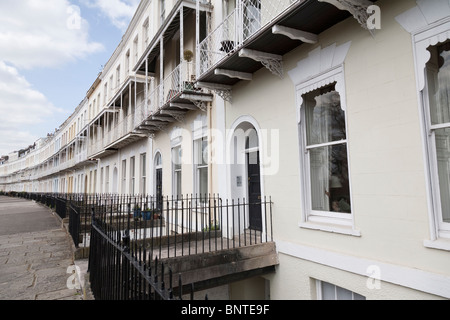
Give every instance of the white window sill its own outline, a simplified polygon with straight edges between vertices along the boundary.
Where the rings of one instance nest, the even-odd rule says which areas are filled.
[[[361,232],[358,230],[353,229],[353,227],[349,225],[344,225],[320,222],[312,221],[309,221],[305,222],[301,222],[299,225],[300,228],[310,229],[313,230],[317,230],[334,233],[359,237],[361,236]]]
[[[439,238],[435,240],[424,240],[424,246],[428,248],[441,250],[450,251],[450,239],[443,238]]]

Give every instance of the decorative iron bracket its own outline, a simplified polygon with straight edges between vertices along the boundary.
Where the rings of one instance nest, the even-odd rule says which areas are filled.
[[[146,121],[145,124],[146,125],[154,127],[161,131],[164,131],[166,128],[168,124],[169,123],[164,122],[152,121]]]
[[[172,117],[177,121],[181,123],[184,123],[184,119],[185,119],[186,112],[182,111],[164,110],[162,110],[161,113],[163,115],[168,115]]]
[[[284,77],[282,56],[268,53],[249,49],[242,49],[238,52],[240,57],[246,57],[262,63],[265,67],[275,75],[279,76],[280,78]]]
[[[318,0],[318,1],[327,3],[331,4],[340,10],[344,10],[350,12],[353,16],[363,28],[369,31],[374,36],[374,30],[369,29],[367,23],[369,18],[368,7],[374,4],[367,0]]]
[[[232,87],[227,85],[224,85],[213,83],[197,82],[197,87],[205,88],[211,90],[212,90],[224,100],[230,102],[231,104],[232,100]]]
[[[202,111],[205,112],[207,111],[207,103],[205,101],[199,100],[190,100],[194,105]]]
[[[231,104],[232,100],[232,90],[230,89],[216,89],[215,92],[218,95],[224,100],[230,102]]]

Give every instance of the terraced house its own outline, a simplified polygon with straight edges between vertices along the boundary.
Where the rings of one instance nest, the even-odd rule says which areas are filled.
[[[267,232],[267,206],[261,204],[270,197],[271,229],[276,255],[274,262],[219,282],[227,299],[450,299],[450,104],[449,100],[450,4],[447,0],[358,1],[354,0],[142,0],[121,42],[72,115],[57,131],[23,150],[2,157],[0,164],[0,190],[34,193],[103,194],[138,194],[179,199],[185,195],[217,194],[223,202],[244,199],[251,203],[219,226],[224,233],[235,225],[231,218],[240,218],[239,233],[247,229]]]

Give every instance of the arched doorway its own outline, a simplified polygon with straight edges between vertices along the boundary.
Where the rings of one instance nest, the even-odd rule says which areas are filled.
[[[113,185],[112,192],[113,194],[117,194],[118,192],[118,170],[116,166],[113,171]]]
[[[261,231],[262,229],[261,193],[260,163],[259,141],[256,130],[253,128],[248,130],[248,134],[246,137],[245,151],[246,155],[247,178],[248,184],[247,183],[249,210],[249,228]]]
[[[240,226],[242,227],[261,231],[263,227],[261,199],[262,199],[261,177],[260,144],[258,132],[254,125],[248,121],[241,121],[235,128],[229,144],[230,158],[230,194],[233,199],[244,199],[247,204],[244,217],[243,212],[239,218],[241,222]],[[242,222],[246,222],[244,226]]]
[[[156,200],[156,208],[159,210],[163,209],[162,208],[163,201],[162,186],[162,175],[163,171],[162,162],[162,157],[160,152],[157,152],[155,156],[154,163],[155,172],[154,173],[154,179],[155,183],[154,188],[154,192]]]

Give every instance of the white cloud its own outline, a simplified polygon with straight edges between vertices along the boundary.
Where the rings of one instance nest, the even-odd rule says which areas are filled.
[[[14,151],[18,151],[25,148],[34,143],[37,139],[35,136],[28,132],[19,132],[12,130],[0,130],[0,133],[8,138],[7,140],[2,140],[0,143],[0,156],[5,156]]]
[[[68,112],[55,107],[42,93],[37,90],[21,75],[20,70],[40,68],[38,72],[45,72],[45,68],[55,68],[84,58],[91,54],[104,50],[103,44],[89,40],[89,24],[81,15],[79,8],[71,4],[70,0],[31,0],[9,1],[2,0],[0,4],[0,147],[0,156],[32,144],[43,135],[50,132],[60,124],[56,122]]]
[[[16,68],[7,65],[0,61],[0,113],[1,117],[0,126],[0,155],[4,155],[8,153],[27,146],[34,143],[39,137],[32,133],[33,129],[40,125],[51,128],[55,125],[50,122],[58,115],[66,111],[57,108],[51,104],[43,94],[33,88],[31,84],[22,76],[19,73]]]
[[[85,57],[90,54],[98,52],[104,49],[101,44],[89,40],[88,25],[87,21],[82,18],[77,7],[72,5],[68,0],[23,0],[19,1],[0,1],[0,45],[1,59],[19,68],[53,67]]]
[[[122,31],[125,31],[137,8],[141,0],[82,0],[86,5],[91,7],[95,7],[99,9],[109,18],[113,25]]]

